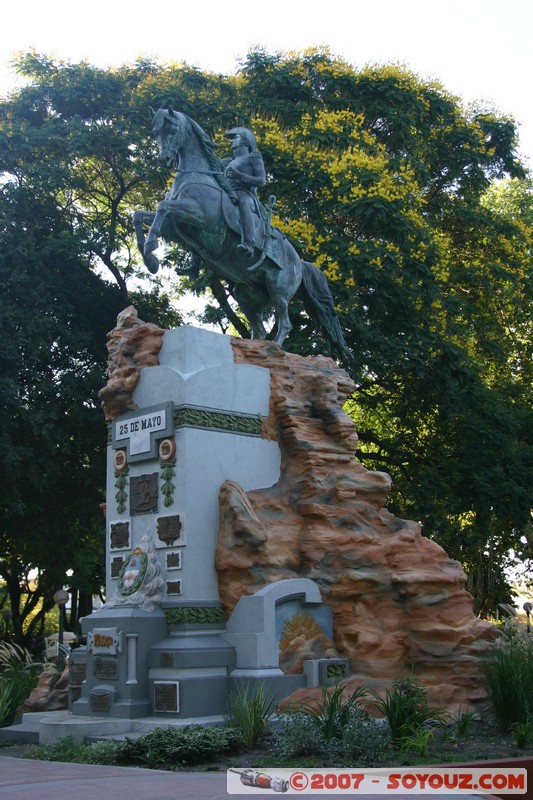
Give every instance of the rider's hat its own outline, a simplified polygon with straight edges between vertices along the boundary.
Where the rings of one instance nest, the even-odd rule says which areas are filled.
[[[241,135],[241,136],[247,143],[251,151],[255,151],[257,148],[256,140],[252,132],[248,129],[244,127],[235,127],[225,132],[224,136],[228,138],[232,138],[237,135]]]

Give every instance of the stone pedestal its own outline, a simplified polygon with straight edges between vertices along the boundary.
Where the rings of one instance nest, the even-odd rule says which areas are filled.
[[[73,701],[71,709],[74,715],[121,718],[128,719],[150,716],[153,699],[146,666],[150,648],[167,633],[166,615],[160,609],[151,611],[128,606],[119,608],[103,609],[85,618],[82,623],[82,633],[88,637],[85,658],[85,675],[79,698]]]
[[[235,647],[223,638],[226,616],[220,603],[215,558],[219,524],[218,500],[221,484],[230,479],[249,489],[270,486],[280,478],[280,453],[278,445],[264,436],[262,421],[269,413],[270,373],[260,366],[235,363],[230,337],[189,327],[163,332],[133,320],[110,334],[110,381],[103,393],[111,428],[107,468],[107,607],[83,620],[83,633],[88,636],[84,682],[71,705],[74,715],[125,717],[154,716],[192,718],[225,713],[229,676],[236,666]],[[151,568],[155,587],[150,594],[141,580],[146,539],[153,543]]]

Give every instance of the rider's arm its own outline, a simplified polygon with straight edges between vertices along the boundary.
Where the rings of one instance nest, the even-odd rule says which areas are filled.
[[[238,180],[243,184],[252,188],[262,188],[266,183],[266,176],[263,159],[261,155],[257,150],[249,154],[248,159],[248,164],[252,167],[252,172],[243,172],[232,167],[230,168],[232,172],[232,176]]]

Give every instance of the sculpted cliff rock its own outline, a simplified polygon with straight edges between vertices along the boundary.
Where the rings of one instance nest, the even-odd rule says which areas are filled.
[[[324,601],[332,608],[335,651],[350,659],[353,685],[365,684],[378,691],[409,670],[427,687],[429,702],[454,710],[475,707],[486,701],[481,672],[481,656],[495,638],[495,627],[474,617],[471,597],[465,590],[466,576],[459,562],[450,559],[439,545],[422,535],[419,523],[399,519],[384,508],[390,487],[389,475],[368,471],[355,459],[357,436],[354,424],[341,407],[356,388],[347,374],[331,360],[321,356],[308,359],[285,352],[273,343],[232,339],[235,361],[268,367],[271,375],[270,416],[263,422],[263,435],[278,442],[282,455],[281,479],[274,487],[246,492],[233,482],[226,482],[220,492],[220,529],[216,557],[221,601],[229,615],[242,594],[251,594],[272,581],[303,576],[317,582]],[[321,695],[321,689],[296,691],[290,701]],[[290,658],[288,671],[294,671],[295,658]]]
[[[106,386],[99,393],[106,421],[111,421],[121,414],[136,408],[133,399],[133,392],[139,380],[142,368],[159,365],[158,354],[162,346],[162,340],[165,330],[151,323],[146,323],[139,319],[136,309],[130,305],[118,315],[116,327],[108,335],[108,364],[106,372],[108,379]]]

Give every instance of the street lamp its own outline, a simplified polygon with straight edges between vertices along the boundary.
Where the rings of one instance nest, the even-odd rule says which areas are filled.
[[[53,597],[54,601],[59,607],[59,630],[58,645],[57,666],[59,671],[62,672],[64,667],[63,634],[64,628],[65,606],[69,598],[69,594],[65,589],[60,589],[54,593]]]

